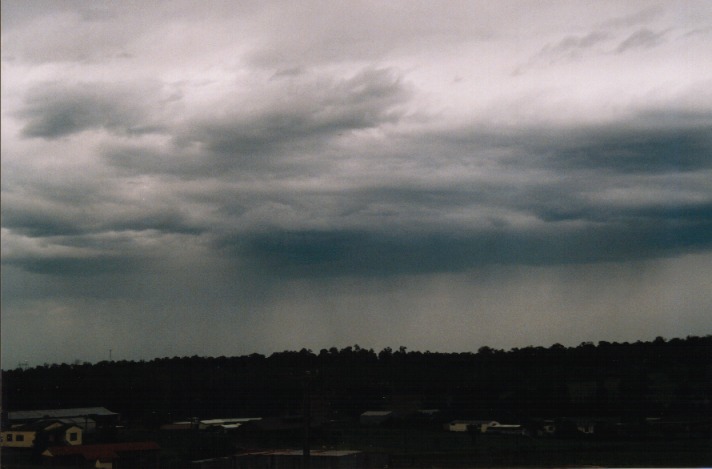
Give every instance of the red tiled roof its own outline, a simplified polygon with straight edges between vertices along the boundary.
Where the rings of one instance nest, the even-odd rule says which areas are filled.
[[[101,444],[93,445],[63,446],[57,446],[49,448],[42,454],[49,457],[81,455],[87,460],[100,459],[113,459],[119,457],[118,453],[129,452],[160,450],[160,446],[154,442],[126,442],[124,443]]]

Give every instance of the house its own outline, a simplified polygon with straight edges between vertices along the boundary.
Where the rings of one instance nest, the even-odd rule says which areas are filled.
[[[1,432],[0,443],[0,447],[27,448],[31,448],[34,446],[37,430],[33,429],[17,427],[17,428],[6,430]]]
[[[367,411],[361,414],[359,420],[362,425],[378,425],[383,423],[393,418],[395,414],[393,411],[388,410],[386,411]]]
[[[14,426],[6,430],[2,431],[2,440],[0,446],[10,448],[42,448],[51,445],[82,445],[82,440],[83,432],[82,428],[71,423],[62,422],[61,420],[41,420],[33,422]]]
[[[159,455],[160,447],[156,442],[131,442],[104,444],[72,446],[55,446],[47,448],[42,454],[45,465],[57,466],[88,467],[101,469],[132,468],[138,469],[159,468]]]

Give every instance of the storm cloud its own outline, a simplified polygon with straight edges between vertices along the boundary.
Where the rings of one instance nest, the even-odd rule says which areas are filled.
[[[712,332],[712,235],[712,60],[708,55],[712,9],[707,2],[567,3],[546,3],[534,11],[524,1],[373,5],[366,2],[235,5],[231,2],[156,2],[149,5],[11,1],[2,5],[2,250],[3,368],[25,360],[33,362],[103,359],[105,349],[127,358],[193,354],[231,354],[350,345],[457,350],[591,340],[631,340]]]

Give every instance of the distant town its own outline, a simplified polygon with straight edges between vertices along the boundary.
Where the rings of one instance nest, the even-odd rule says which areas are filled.
[[[379,352],[356,345],[340,349],[287,351],[265,356],[160,358],[148,361],[104,361],[93,364],[58,364],[2,370],[2,468],[64,467],[123,468],[235,468],[239,469],[451,468],[529,466],[543,467],[566,466],[700,467],[712,465],[712,335],[630,343],[586,342],[576,346],[528,347],[506,351],[483,347],[473,353],[437,353],[385,348]]]

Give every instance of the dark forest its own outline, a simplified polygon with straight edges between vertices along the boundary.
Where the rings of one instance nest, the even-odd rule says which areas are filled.
[[[265,417],[301,414],[305,392],[328,408],[329,418],[353,419],[366,410],[437,409],[452,418],[489,418],[517,422],[535,418],[552,418],[583,415],[593,417],[615,416],[631,421],[652,417],[684,418],[712,414],[712,336],[699,337],[631,343],[586,342],[574,347],[561,346],[516,348],[508,351],[482,347],[475,353],[445,353],[409,351],[404,347],[377,352],[354,345],[342,349],[286,351],[266,356],[257,354],[233,357],[185,357],[159,358],[148,361],[104,361],[94,364],[57,364],[3,371],[2,403],[5,410],[104,406],[120,413],[123,419],[153,425],[193,417]]]

